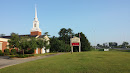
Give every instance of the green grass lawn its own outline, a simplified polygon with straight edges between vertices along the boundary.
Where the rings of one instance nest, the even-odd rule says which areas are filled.
[[[42,59],[41,59],[34,61],[24,63],[8,67],[5,68],[0,70],[0,73],[130,73],[130,52],[113,51],[106,52],[100,51],[88,51],[90,52],[72,53],[74,54],[67,53],[60,55],[55,56]]]
[[[43,56],[47,55],[58,54],[56,53],[46,53],[44,54],[34,54],[34,56]]]

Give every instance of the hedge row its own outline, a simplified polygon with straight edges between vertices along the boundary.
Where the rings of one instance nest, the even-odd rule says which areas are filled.
[[[18,54],[16,55],[10,55],[10,58],[18,57],[19,58],[24,58],[34,56],[34,54],[27,54],[21,55],[23,54]]]

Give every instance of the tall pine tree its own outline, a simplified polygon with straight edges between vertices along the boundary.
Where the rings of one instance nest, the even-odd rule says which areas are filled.
[[[75,34],[75,36],[80,37],[81,45],[81,51],[89,51],[91,47],[90,44],[90,43],[85,35],[85,33],[84,35],[81,31],[81,33]],[[80,35],[79,36],[79,34],[80,34]]]

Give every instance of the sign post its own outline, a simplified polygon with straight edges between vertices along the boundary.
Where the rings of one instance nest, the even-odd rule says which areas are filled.
[[[76,37],[74,37],[70,39],[71,52],[72,55],[73,51],[73,46],[79,46],[79,52],[81,52],[81,45],[80,38]]]

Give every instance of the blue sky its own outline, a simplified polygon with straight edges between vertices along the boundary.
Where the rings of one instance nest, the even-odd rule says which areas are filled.
[[[59,32],[61,28],[70,28],[75,32],[73,33],[83,32],[87,37],[93,46],[94,45],[98,43],[103,44],[101,43],[108,42],[117,42],[120,44],[124,41],[126,41],[130,43],[130,0],[0,0],[0,34],[4,33],[2,34],[10,35],[11,32],[14,32],[20,34],[30,34],[30,31],[33,26],[34,14],[35,8],[35,2],[37,5],[38,18],[40,23],[40,29],[41,27],[43,33],[46,32],[50,32],[48,33],[52,36],[58,36],[58,32]]]

